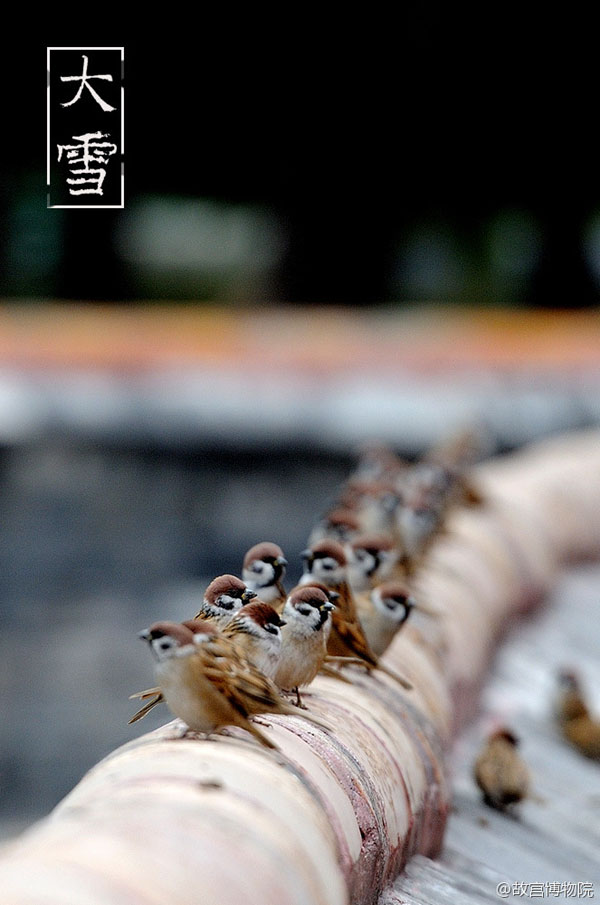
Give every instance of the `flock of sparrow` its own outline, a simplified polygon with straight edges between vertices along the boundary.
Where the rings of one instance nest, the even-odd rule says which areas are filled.
[[[186,733],[210,734],[234,726],[243,728],[269,749],[276,747],[251,718],[261,714],[283,714],[303,717],[328,730],[326,722],[305,708],[300,693],[319,673],[347,682],[353,681],[346,667],[384,671],[408,691],[412,684],[380,662],[382,656],[415,608],[435,619],[436,613],[414,598],[410,587],[435,538],[443,531],[448,511],[455,505],[478,505],[482,498],[468,477],[468,467],[480,453],[479,437],[467,431],[439,445],[415,463],[408,464],[387,448],[374,446],[363,452],[353,473],[342,486],[336,500],[312,531],[303,557],[303,573],[296,588],[284,590],[287,561],[279,544],[264,541],[255,545],[245,555],[240,576],[222,574],[209,583],[195,618],[180,623],[159,621],[140,633],[154,654],[157,686],[131,696],[145,702],[129,723],[138,721],[163,699],[173,714],[186,724]],[[516,751],[517,739],[509,729],[493,732],[476,763],[474,774],[488,804],[503,809],[529,794],[529,773]],[[581,734],[583,715],[596,727],[595,755],[600,755],[600,725],[572,703],[576,679],[571,677],[569,706],[573,712],[560,723]]]
[[[351,683],[347,666],[384,671],[409,691],[412,684],[380,662],[381,657],[414,608],[430,612],[411,595],[411,580],[425,558],[432,541],[442,529],[449,508],[459,500],[477,496],[466,482],[464,465],[474,452],[475,441],[467,434],[442,444],[416,463],[408,464],[387,448],[373,446],[363,452],[354,471],[340,489],[338,497],[311,532],[303,557],[303,573],[297,586],[286,592],[284,585],[287,561],[279,544],[261,541],[246,552],[240,575],[220,575],[209,584],[195,618],[180,623],[157,622],[141,633],[155,656],[157,687],[132,695],[145,701],[129,722],[140,720],[162,699],[192,732],[209,734],[230,726],[242,727],[269,748],[274,745],[250,718],[259,714],[274,713],[300,715],[324,727],[324,721],[304,708],[300,692],[320,673]]]

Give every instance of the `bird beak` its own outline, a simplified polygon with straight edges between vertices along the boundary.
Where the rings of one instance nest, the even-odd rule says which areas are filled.
[[[138,633],[138,638],[147,642],[149,642],[151,638],[150,630],[148,629],[144,629]]]
[[[257,593],[247,587],[241,596],[242,601],[247,602],[251,600],[256,597],[257,597]]]
[[[279,624],[280,627],[285,625],[288,623],[284,620],[280,619]]]
[[[277,557],[275,560],[275,565],[278,566],[287,566],[288,562],[286,558],[282,556],[281,557]]]
[[[335,605],[327,600],[321,607],[321,609],[327,612],[330,612],[336,609]]]

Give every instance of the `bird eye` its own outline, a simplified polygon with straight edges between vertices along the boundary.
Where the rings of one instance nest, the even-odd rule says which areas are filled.
[[[298,610],[302,615],[306,616],[310,615],[312,611],[312,607],[310,605],[304,604],[299,606],[298,605]]]

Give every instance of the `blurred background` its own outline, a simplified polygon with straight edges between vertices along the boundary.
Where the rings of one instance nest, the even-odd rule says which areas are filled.
[[[109,6],[91,22],[81,11],[30,22],[17,10],[16,35],[0,62],[3,88],[0,195],[0,609],[3,624],[0,714],[0,819],[4,835],[49,810],[91,765],[117,745],[165,720],[166,710],[131,728],[128,694],[151,683],[151,664],[135,633],[157,618],[184,618],[196,612],[198,596],[215,573],[240,570],[244,550],[261,539],[277,540],[287,553],[294,581],[308,531],[349,470],[361,442],[380,438],[410,458],[462,423],[485,423],[496,453],[550,433],[599,423],[600,194],[595,133],[595,58],[587,53],[588,22],[496,4],[477,14],[452,4],[405,4],[389,18],[346,13],[333,21],[306,11],[272,14],[169,11],[159,23],[133,7],[129,25]],[[46,206],[46,46],[125,46],[125,210],[48,210]]]

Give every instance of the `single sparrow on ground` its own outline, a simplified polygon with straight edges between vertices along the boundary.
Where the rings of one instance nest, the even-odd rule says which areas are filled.
[[[243,562],[242,577],[247,587],[256,592],[262,601],[276,606],[285,602],[286,594],[283,584],[287,562],[282,550],[277,544],[270,542],[262,542],[250,548],[245,555]]]
[[[251,664],[239,651],[236,644],[226,637],[212,623],[199,620],[193,632],[188,626],[169,622],[157,622],[139,635],[149,643],[156,660],[156,675],[162,693],[173,714],[182,719],[193,732],[209,734],[228,726],[237,726],[247,730],[264,745],[270,748],[277,747],[248,719],[254,715],[267,713],[300,716],[298,709],[282,698],[273,682]],[[315,715],[303,712],[301,716],[324,728],[329,727]]]
[[[308,685],[315,677],[323,665],[327,655],[327,640],[331,627],[331,612],[335,609],[327,593],[315,586],[305,585],[291,593],[287,599],[283,612],[285,623],[282,630],[282,648],[278,666],[274,676],[275,683],[282,689],[295,691],[297,698],[296,704],[300,705],[299,687]]]
[[[409,617],[411,612],[416,606],[416,602],[406,585],[396,582],[383,583],[368,591],[356,596],[357,612],[367,640],[374,654],[379,657],[385,652],[393,640],[396,634]]]
[[[200,609],[194,618],[199,619],[207,619],[215,622],[218,626],[222,627],[230,621],[234,613],[256,596],[256,592],[251,589],[239,578],[230,574],[224,574],[214,579],[206,589]]]
[[[344,550],[340,543],[330,540],[322,540],[303,551],[304,571],[300,581],[301,586],[311,584],[315,579],[322,582],[339,594],[332,616],[332,626],[327,646],[329,658],[352,658],[369,671],[379,668],[409,690],[413,685],[380,662],[378,657],[370,648],[359,619],[354,598],[346,576],[347,562]]]
[[[389,578],[398,559],[399,553],[392,538],[388,535],[376,534],[362,534],[344,546],[347,557],[347,576],[353,593],[361,592],[373,587]]]
[[[513,732],[506,728],[502,728],[491,734],[474,765],[474,779],[483,793],[483,800],[488,806],[502,811],[526,797],[529,793],[530,779],[529,771],[517,750],[518,741]]]
[[[584,697],[579,678],[571,671],[564,670],[559,673],[559,692],[556,705],[556,716],[563,736],[584,755],[592,759],[600,759],[600,719],[593,716],[588,707]]]

